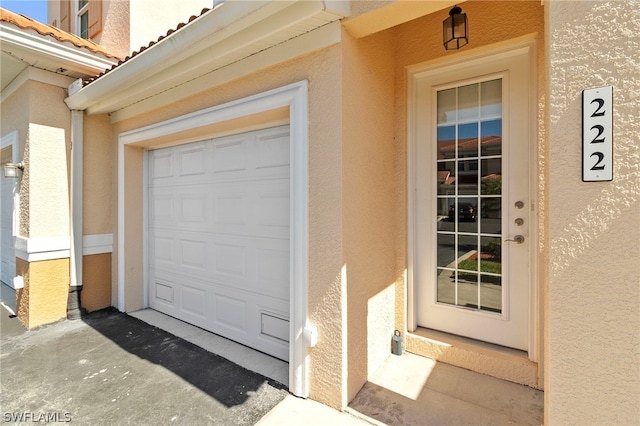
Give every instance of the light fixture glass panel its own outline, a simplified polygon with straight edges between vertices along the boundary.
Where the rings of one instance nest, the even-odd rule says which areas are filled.
[[[11,165],[5,165],[3,166],[4,176],[6,178],[16,178],[17,176],[17,170],[18,170],[15,166]]]

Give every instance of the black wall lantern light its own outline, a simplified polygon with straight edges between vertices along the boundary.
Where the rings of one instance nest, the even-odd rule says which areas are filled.
[[[468,26],[467,15],[463,13],[461,8],[456,5],[449,11],[449,17],[443,21],[443,43],[446,50],[456,50],[468,44]]]

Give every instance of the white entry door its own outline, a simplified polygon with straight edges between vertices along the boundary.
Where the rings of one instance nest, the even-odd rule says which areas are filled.
[[[415,236],[414,284],[417,297],[416,312],[417,325],[527,351],[529,345],[531,220],[533,215],[530,197],[530,171],[534,158],[531,154],[531,113],[530,46],[474,59],[468,63],[461,61],[454,65],[434,67],[413,74],[414,115],[415,191],[413,219]]]
[[[290,218],[289,127],[285,126],[149,151],[148,164],[148,198],[149,220],[148,232],[149,278],[148,294],[150,307],[284,360],[289,357],[289,313],[290,279],[289,224]]]

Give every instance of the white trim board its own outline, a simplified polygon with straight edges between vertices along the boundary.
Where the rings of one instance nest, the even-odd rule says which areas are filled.
[[[305,80],[265,92],[123,133],[119,135],[118,154],[118,187],[117,308],[123,312],[125,308],[125,251],[127,235],[125,231],[126,218],[125,213],[125,150],[126,146],[169,135],[176,134],[183,130],[201,127],[237,118],[285,107],[289,108],[290,144],[290,192],[291,196],[290,213],[290,310],[289,389],[293,394],[305,398],[309,396],[309,362],[306,343],[303,333],[307,324],[308,262],[308,84]],[[146,263],[143,267],[145,279],[147,274]],[[142,259],[148,258],[145,252]]]
[[[29,262],[60,259],[69,258],[70,254],[70,239],[68,236],[50,237],[40,237],[28,238],[17,236],[15,244],[15,253],[16,257]]]
[[[103,234],[83,235],[83,256],[99,254],[110,253],[113,251],[113,234]]]

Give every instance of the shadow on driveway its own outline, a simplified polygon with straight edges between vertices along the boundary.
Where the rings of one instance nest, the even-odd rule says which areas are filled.
[[[28,413],[35,417],[57,413],[60,418],[69,418],[77,424],[220,424],[253,425],[288,394],[284,386],[137,319],[112,309],[103,310],[87,315],[83,320],[71,321],[65,320],[33,330],[25,330],[16,318],[11,318],[6,310],[2,309],[0,357],[0,402],[2,421],[17,413]]]

